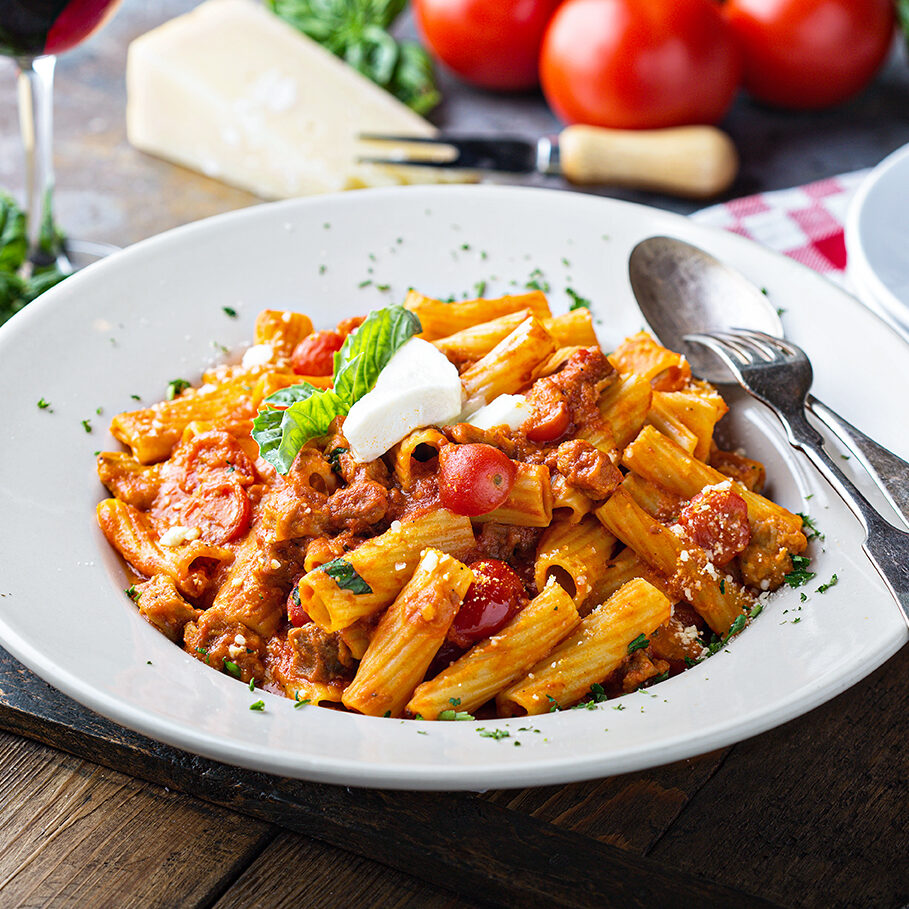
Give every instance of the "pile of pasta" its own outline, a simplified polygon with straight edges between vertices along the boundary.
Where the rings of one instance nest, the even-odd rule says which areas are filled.
[[[448,303],[410,291],[404,305],[419,317],[423,333],[459,370],[466,400],[486,403],[504,394],[524,394],[534,406],[560,395],[571,417],[561,436],[541,443],[530,430],[479,429],[468,424],[418,428],[373,463],[358,464],[349,456],[340,417],[326,436],[306,442],[286,476],[262,458],[251,435],[252,422],[268,395],[304,380],[326,388],[331,378],[297,375],[293,353],[314,330],[309,318],[297,312],[264,311],[255,322],[255,345],[263,355],[205,372],[201,382],[162,402],[114,417],[110,431],[128,450],[99,454],[97,471],[112,496],[97,505],[99,527],[137,576],[130,593],[144,618],[202,662],[273,694],[375,716],[433,719],[538,714],[628,692],[681,671],[704,655],[704,643],[742,630],[759,594],[777,588],[806,544],[801,518],[760,494],[765,475],[761,464],[716,446],[713,431],[728,408],[714,387],[693,377],[688,362],[642,331],[603,356],[586,307],[554,316],[542,292]],[[439,451],[446,446],[476,443],[492,445],[513,460],[517,477],[505,503],[487,514],[469,518],[441,506],[438,485]],[[504,627],[466,648],[451,648],[451,628],[475,578],[470,564],[481,558],[501,559],[520,577],[526,598]],[[350,332],[359,320],[347,320],[337,331]]]

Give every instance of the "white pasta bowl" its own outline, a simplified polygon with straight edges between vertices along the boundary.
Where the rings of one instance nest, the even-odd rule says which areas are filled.
[[[896,396],[909,369],[909,346],[857,302],[812,272],[734,235],[716,232],[658,210],[572,193],[482,186],[369,191],[261,206],[180,228],[138,244],[77,274],[35,302],[0,330],[0,412],[5,438],[0,453],[0,642],[27,666],[74,699],[132,729],[200,755],[276,774],[341,784],[413,789],[474,789],[556,783],[630,771],[694,755],[746,738],[806,712],[847,688],[879,666],[907,640],[907,628],[861,548],[861,528],[837,497],[784,440],[775,419],[759,405],[734,393],[730,438],[767,464],[770,495],[793,511],[810,512],[826,537],[810,544],[817,583],[777,594],[761,615],[720,653],[675,678],[591,710],[570,710],[529,719],[434,723],[371,718],[310,706],[295,710],[291,701],[256,691],[201,664],[149,627],[123,592],[127,575],[95,524],[95,504],[106,494],[95,477],[93,451],[118,447],[105,429],[112,414],[161,399],[169,380],[198,379],[203,367],[239,353],[251,337],[254,315],[264,307],[306,311],[320,328],[402,297],[410,285],[437,297],[472,295],[479,281],[492,296],[536,280],[549,283],[554,310],[568,307],[567,286],[591,301],[604,349],[643,327],[627,279],[627,255],[638,241],[653,234],[676,234],[746,272],[782,311],[787,334],[807,350],[815,366],[817,395],[896,452],[909,457],[909,424],[897,418]],[[823,594],[814,589],[836,573],[839,582]],[[484,736],[479,728],[505,730],[499,738]],[[261,696],[265,710],[248,709]]]

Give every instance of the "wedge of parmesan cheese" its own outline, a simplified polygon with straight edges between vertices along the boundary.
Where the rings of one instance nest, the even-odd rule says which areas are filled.
[[[338,58],[251,0],[208,0],[189,13],[168,22],[131,42],[127,66],[127,129],[130,142],[138,148],[270,199],[372,186],[435,182],[464,182],[469,176],[437,169],[355,163],[358,156],[369,152],[355,138],[361,131],[424,137],[436,132],[429,123]],[[402,151],[392,146],[382,152]]]

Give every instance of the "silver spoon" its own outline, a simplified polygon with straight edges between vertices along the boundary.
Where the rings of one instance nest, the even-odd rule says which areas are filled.
[[[632,288],[642,313],[662,344],[686,355],[696,374],[714,383],[735,382],[734,378],[718,358],[704,348],[686,341],[684,335],[695,333],[725,332],[735,328],[755,329],[782,338],[783,330],[778,314],[762,292],[743,275],[699,248],[676,238],[653,237],[640,242],[632,251],[629,261],[629,275]],[[806,405],[856,457],[897,512],[909,523],[909,463],[876,442],[810,394]]]

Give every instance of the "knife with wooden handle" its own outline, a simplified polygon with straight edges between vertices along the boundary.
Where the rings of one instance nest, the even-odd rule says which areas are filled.
[[[525,173],[561,174],[573,184],[623,186],[697,199],[716,196],[730,186],[738,171],[738,156],[733,142],[726,133],[712,126],[685,126],[654,130],[618,130],[576,125],[567,127],[555,138],[545,137],[535,141],[511,137],[484,137],[440,134],[431,138],[398,136],[361,135],[362,142],[383,143],[383,157],[363,157],[361,162],[473,169]]]

